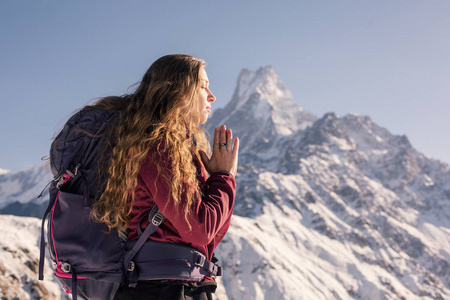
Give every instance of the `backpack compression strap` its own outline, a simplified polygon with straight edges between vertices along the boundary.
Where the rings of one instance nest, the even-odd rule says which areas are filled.
[[[44,268],[45,254],[45,243],[46,245],[45,238],[45,222],[47,219],[47,217],[50,212],[53,208],[59,196],[59,190],[56,196],[56,197],[52,199],[50,195],[49,203],[42,219],[41,229],[40,244],[40,251],[39,270],[38,279],[43,281],[44,277],[43,272]],[[73,175],[71,172],[66,173],[68,174],[64,174],[59,177],[54,179],[49,183],[54,183],[56,182],[58,187],[59,186],[67,182]],[[43,192],[41,192],[41,193],[38,197],[38,198],[42,196]]]
[[[43,271],[44,267],[45,253],[45,238],[44,234],[45,234],[44,230],[45,222],[49,213],[54,205],[55,199],[52,201],[50,201],[42,219],[41,231],[40,242],[40,250],[39,271],[39,280],[43,280],[44,278]]]
[[[149,214],[148,218],[150,222],[149,224],[131,250],[126,253],[124,259],[124,269],[131,272],[130,287],[136,287],[138,274],[135,270],[135,265],[132,260],[136,254],[142,247],[148,239],[150,235],[157,231],[158,228],[165,219],[166,219],[159,210],[158,206],[155,204]]]

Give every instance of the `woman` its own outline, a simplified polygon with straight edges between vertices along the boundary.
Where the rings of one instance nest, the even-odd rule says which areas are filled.
[[[209,82],[203,60],[187,55],[167,55],[156,60],[147,71],[134,94],[123,97],[106,97],[93,106],[123,110],[121,116],[111,135],[111,156],[105,167],[105,189],[93,210],[93,218],[107,224],[110,229],[127,230],[129,240],[138,239],[138,223],[142,231],[149,223],[145,217],[156,203],[166,219],[149,239],[157,241],[189,245],[204,254],[208,260],[212,260],[213,252],[228,230],[233,210],[236,184],[234,178],[237,171],[239,140],[232,137],[232,131],[223,125],[215,129],[213,150],[211,155],[210,146],[200,126],[206,122],[215,98],[209,89]],[[125,286],[120,288],[114,299],[211,299],[216,286],[213,278],[206,276],[202,282],[170,281],[139,281],[135,288]]]

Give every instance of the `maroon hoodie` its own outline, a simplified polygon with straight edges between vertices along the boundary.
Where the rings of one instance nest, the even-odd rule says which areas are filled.
[[[236,185],[233,175],[226,172],[215,172],[208,177],[205,169],[197,156],[193,155],[194,163],[197,168],[197,177],[203,196],[199,198],[193,209],[195,213],[189,214],[190,231],[182,210],[183,201],[181,202],[179,213],[177,213],[169,196],[169,189],[163,177],[158,175],[158,168],[152,157],[155,149],[150,149],[141,167],[138,177],[138,183],[135,193],[135,203],[132,210],[128,239],[133,240],[138,239],[137,230],[137,224],[142,218],[141,229],[145,229],[149,223],[147,216],[155,202],[162,213],[167,219],[163,222],[155,233],[150,236],[152,240],[189,245],[203,253],[210,261],[214,250],[221,241],[228,230],[232,213],[234,208],[234,204]],[[167,152],[163,148],[154,160],[158,162],[161,172],[171,173],[171,163]]]

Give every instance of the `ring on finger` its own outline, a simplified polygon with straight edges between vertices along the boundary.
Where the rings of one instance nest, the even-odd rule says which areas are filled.
[[[220,148],[220,144],[218,143],[214,143],[213,146],[213,148]]]
[[[219,146],[220,149],[225,148],[227,147],[227,143],[220,143]]]

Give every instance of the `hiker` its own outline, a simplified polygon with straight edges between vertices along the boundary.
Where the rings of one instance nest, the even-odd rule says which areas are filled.
[[[204,254],[208,260],[213,260],[213,252],[228,230],[233,210],[236,186],[234,177],[237,171],[239,139],[232,137],[232,131],[223,125],[215,129],[212,149],[200,125],[205,123],[211,111],[211,105],[216,99],[210,90],[204,60],[186,55],[168,55],[158,59],[151,65],[134,93],[120,97],[104,97],[90,107],[122,111],[120,117],[111,130],[109,141],[111,153],[99,168],[103,178],[104,190],[92,210],[92,216],[95,220],[103,222],[111,229],[116,229],[127,234],[129,241],[138,239],[139,233],[149,226],[148,213],[156,203],[165,219],[150,239],[156,241],[188,245]],[[124,284],[117,291],[114,299],[210,299],[216,288],[215,280],[208,275],[200,282],[173,280],[139,280],[135,288]]]

